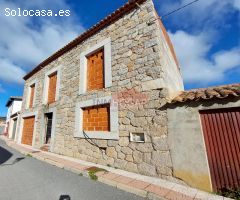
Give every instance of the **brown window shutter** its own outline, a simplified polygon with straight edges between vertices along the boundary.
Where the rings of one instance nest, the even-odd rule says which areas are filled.
[[[57,73],[55,73],[49,76],[49,81],[48,96],[48,104],[50,104],[54,102],[55,102],[56,93],[57,79]]]
[[[83,109],[83,130],[86,131],[110,131],[110,109],[109,105],[103,105],[99,106],[89,107]]]
[[[30,97],[29,108],[32,108],[33,106],[34,97],[35,93],[35,84],[31,86],[30,89]]]
[[[91,55],[87,58],[88,62],[87,77],[87,89],[88,91],[101,89],[104,88],[104,49],[101,49],[101,50]]]

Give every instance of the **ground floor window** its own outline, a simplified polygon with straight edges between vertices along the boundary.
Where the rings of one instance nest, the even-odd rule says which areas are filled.
[[[86,131],[110,131],[110,105],[108,104],[105,105],[95,106],[85,108],[81,109],[83,110],[83,130]]]
[[[74,136],[77,137],[88,138],[111,139],[118,139],[119,137],[118,122],[118,105],[116,102],[112,102],[112,97],[107,97],[99,98],[81,102],[77,103],[76,110],[75,128],[75,132]]]

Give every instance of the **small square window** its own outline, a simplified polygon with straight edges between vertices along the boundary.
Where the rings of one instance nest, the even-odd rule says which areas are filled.
[[[145,134],[143,133],[131,133],[130,136],[130,140],[131,142],[144,143],[145,141]]]

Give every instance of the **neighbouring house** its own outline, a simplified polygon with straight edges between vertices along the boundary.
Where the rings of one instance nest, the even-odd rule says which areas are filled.
[[[193,91],[184,91],[183,82],[175,52],[168,35],[154,7],[152,0],[134,0],[129,2],[91,28],[41,63],[24,77],[25,82],[22,109],[18,129],[17,142],[55,153],[114,167],[129,171],[179,182],[210,191],[216,190],[213,174],[211,160],[212,152],[205,143],[204,132],[201,126],[201,117],[205,118],[204,109],[210,110],[215,109],[214,105],[221,107],[227,107],[239,106],[238,89],[224,89],[225,94],[220,91],[212,89],[205,89]],[[194,103],[203,105],[190,106]],[[215,91],[211,95],[208,90]],[[235,104],[232,99],[236,99]]]
[[[0,117],[0,135],[4,133],[6,121],[6,117]]]
[[[204,190],[216,192],[224,188],[240,188],[240,84],[236,84],[186,91],[182,92],[172,100],[168,107],[168,141],[171,154],[173,169],[173,175],[178,178],[184,181],[190,185]]]
[[[19,115],[21,110],[22,104],[22,97],[14,96],[11,96],[7,102],[6,106],[8,109],[7,113],[5,129],[4,134],[9,138],[15,140],[16,138],[17,128],[19,120]]]

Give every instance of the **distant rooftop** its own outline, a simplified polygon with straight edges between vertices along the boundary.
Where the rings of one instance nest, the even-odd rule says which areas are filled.
[[[22,97],[20,96],[11,96],[7,102],[6,107],[9,107],[13,101],[22,101]]]
[[[214,87],[202,88],[189,90],[187,91],[183,91],[170,102],[172,103],[181,103],[193,101],[197,101],[215,99],[223,99],[236,97],[240,97],[240,83],[236,83],[238,84],[225,85]]]
[[[3,121],[7,120],[6,119],[6,117],[1,117],[0,115],[0,120]]]

